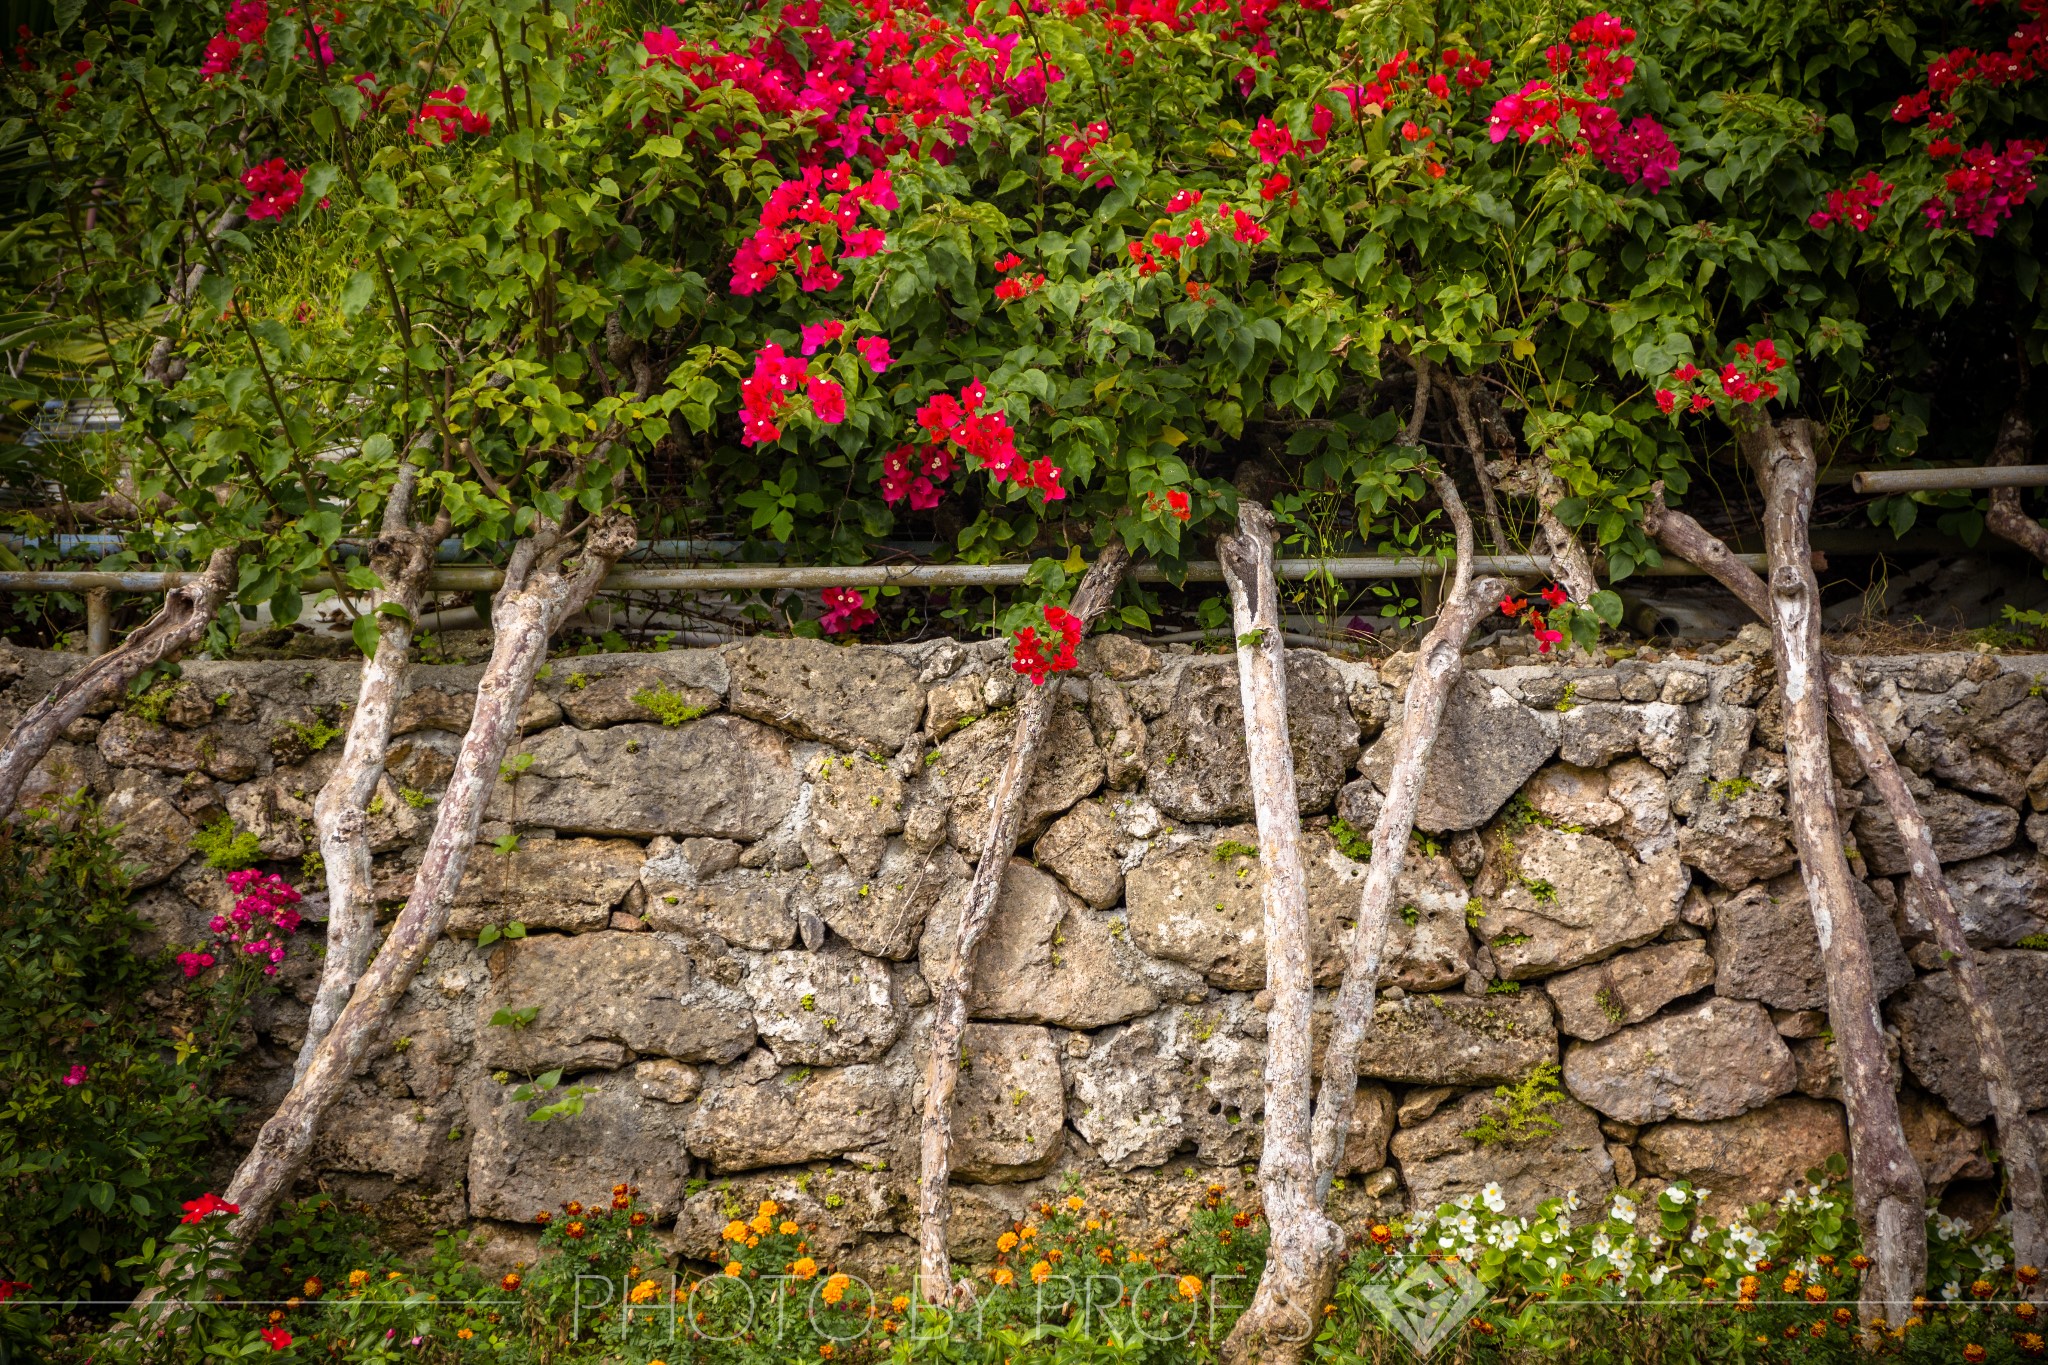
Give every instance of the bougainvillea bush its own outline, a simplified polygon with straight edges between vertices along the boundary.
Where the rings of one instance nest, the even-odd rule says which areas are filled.
[[[36,214],[5,246],[22,297],[105,343],[105,364],[79,382],[129,419],[105,453],[168,513],[136,537],[137,554],[230,537],[246,543],[241,599],[290,620],[304,595],[364,585],[346,546],[409,451],[432,449],[430,482],[479,554],[558,508],[630,499],[648,531],[725,534],[802,562],[862,562],[885,540],[933,542],[938,558],[1036,560],[1041,572],[1003,625],[1030,625],[1092,547],[1116,536],[1170,566],[1194,554],[1246,487],[1277,503],[1304,548],[1416,546],[1443,535],[1421,474],[1431,454],[1474,479],[1469,453],[1545,460],[1567,484],[1557,513],[1603,547],[1617,579],[1653,554],[1632,521],[1654,480],[1681,496],[1727,443],[1727,421],[1769,404],[1818,418],[1831,448],[1909,457],[1939,407],[1959,443],[1989,442],[1982,396],[2008,390],[2039,341],[2031,231],[2043,125],[2039,3],[1780,4],[1757,0],[1574,9],[1514,0],[1432,6],[1291,0],[876,0],[678,7],[546,0],[292,8],[119,2],[93,5],[63,35],[25,38],[6,77],[5,136],[31,148]],[[1437,405],[1408,445],[1415,359],[1445,367]],[[859,630],[873,594],[828,614],[827,631]],[[1515,495],[1499,534],[1523,540],[1531,507]],[[1902,530],[1919,504],[1899,498],[1873,511]]]

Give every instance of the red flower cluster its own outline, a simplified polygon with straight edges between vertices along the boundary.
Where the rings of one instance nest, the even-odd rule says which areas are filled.
[[[241,184],[253,197],[245,212],[251,220],[280,218],[296,206],[303,194],[303,172],[289,168],[284,158],[275,158],[250,166],[241,177]]]
[[[964,386],[957,399],[941,391],[917,411],[917,424],[935,441],[946,441],[960,446],[1000,484],[1006,480],[1025,488],[1039,488],[1047,502],[1061,500],[1067,495],[1059,482],[1062,471],[1047,459],[1028,461],[1016,450],[1014,434],[1001,408],[984,414],[980,409],[987,395],[979,378]]]
[[[71,77],[60,89],[52,107],[54,113],[63,113],[70,109],[80,81],[92,70],[93,65],[89,60],[79,59],[72,68]]]
[[[884,455],[881,488],[885,503],[892,505],[907,498],[912,510],[928,510],[939,505],[943,485],[953,472],[952,456],[943,444],[929,443],[919,447],[900,445]]]
[[[1092,177],[1095,188],[1108,188],[1114,185],[1114,178],[1106,173],[1097,175],[1098,165],[1090,155],[1090,150],[1110,136],[1107,123],[1096,122],[1052,144],[1049,150],[1060,162],[1064,174],[1087,183]]]
[[[1635,40],[1636,32],[1605,11],[1579,20],[1569,32],[1570,42],[1583,45],[1576,51],[1569,43],[1554,45],[1546,49],[1545,56],[1553,74],[1561,79],[1569,75],[1575,64],[1583,64],[1584,72],[1581,82],[1587,95],[1596,101],[1618,97],[1632,78],[1635,61],[1620,50]]]
[[[264,963],[263,973],[274,976],[286,953],[284,940],[296,932],[302,917],[294,908],[303,897],[279,876],[248,870],[227,873],[226,884],[238,897],[228,914],[214,916],[209,922],[210,931],[226,939],[222,952],[239,951]],[[195,976],[200,968],[212,965],[212,953],[182,954],[179,960],[187,978]]]
[[[1859,233],[1867,231],[1873,220],[1872,211],[1888,202],[1894,187],[1872,171],[1844,189],[1828,191],[1826,198],[1826,208],[1815,212],[1808,219],[1809,227],[1823,231],[1837,222],[1847,222]]]
[[[1653,118],[1637,117],[1624,128],[1616,110],[1601,101],[1620,97],[1633,75],[1634,61],[1619,49],[1634,41],[1635,32],[1604,11],[1579,21],[1570,31],[1572,43],[1554,45],[1545,52],[1553,75],[1562,81],[1578,71],[1583,98],[1545,80],[1531,80],[1519,91],[1496,102],[1489,115],[1489,136],[1496,144],[1510,137],[1543,146],[1558,138],[1561,122],[1569,115],[1580,125],[1571,150],[1594,157],[1603,168],[1656,194],[1668,186],[1681,157],[1665,129]]]
[[[1562,633],[1548,625],[1542,612],[1534,609],[1526,599],[1510,595],[1503,598],[1498,605],[1500,612],[1514,620],[1525,616],[1538,646],[1539,653],[1547,653],[1563,639]],[[1568,595],[1560,585],[1552,584],[1541,591],[1540,598],[1547,608],[1554,609],[1564,606],[1568,600]]]
[[[375,73],[365,72],[352,78],[351,83],[358,89],[370,111],[380,111],[388,97],[388,92],[378,88],[378,79]]]
[[[408,135],[413,134],[425,126],[428,140],[444,146],[461,134],[481,135],[490,132],[491,120],[486,113],[469,108],[466,103],[468,93],[465,87],[453,86],[445,89],[430,91],[418,114],[408,122]]]
[[[1780,387],[1773,381],[1759,377],[1782,369],[1789,363],[1777,353],[1773,339],[1763,338],[1753,344],[1737,343],[1733,349],[1737,359],[1711,374],[1688,362],[1677,367],[1671,378],[1677,387],[1661,387],[1654,394],[1660,410],[1668,415],[1675,412],[1681,398],[1688,398],[1687,409],[1695,414],[1710,409],[1716,400],[1711,381],[1718,381],[1719,396],[1739,404],[1752,405],[1776,396]]]
[[[1980,53],[1968,47],[1955,49],[1929,62],[1926,88],[1898,100],[1891,114],[1895,121],[1908,124],[1926,116],[1937,128],[1953,122],[1936,123],[1945,116],[1931,112],[1934,104],[1950,105],[1967,87],[1997,88],[2033,80],[2048,68],[2048,0],[2021,0],[2020,9],[2028,16],[2008,38],[2005,51]]]
[[[1018,301],[1044,288],[1048,280],[1043,273],[1010,274],[1022,265],[1022,260],[1014,253],[1007,253],[993,262],[997,273],[1008,277],[998,281],[994,289],[995,299],[1004,303]]]
[[[1029,675],[1034,685],[1042,686],[1049,674],[1070,671],[1076,667],[1076,649],[1084,633],[1081,620],[1063,608],[1049,605],[1043,609],[1043,617],[1048,634],[1043,642],[1036,627],[1024,626],[1017,631],[1014,644],[1012,666],[1014,671]],[[1049,658],[1044,650],[1056,632],[1058,641],[1054,652]]]
[[[1440,102],[1449,100],[1452,80],[1467,91],[1476,90],[1490,78],[1492,62],[1453,48],[1444,51],[1439,58],[1443,71],[1432,72],[1424,61],[1403,49],[1394,58],[1378,67],[1372,80],[1364,84],[1332,87],[1332,91],[1347,98],[1355,120],[1367,114],[1381,115],[1394,105],[1396,95],[1412,88],[1415,78],[1421,78],[1425,89]]]
[[[1146,510],[1153,513],[1163,513],[1183,522],[1189,521],[1191,514],[1191,502],[1189,494],[1181,490],[1169,490],[1165,495],[1163,501],[1158,494],[1148,495]]]
[[[267,33],[269,14],[267,0],[238,0],[228,6],[224,19],[225,31],[211,36],[200,67],[203,82],[234,69],[246,47],[261,44]]]
[[[0,1304],[6,1303],[18,1294],[30,1292],[33,1287],[30,1283],[10,1280],[0,1279]]]
[[[273,1352],[279,1352],[288,1348],[293,1343],[293,1335],[287,1330],[281,1326],[264,1328],[259,1333],[260,1338],[268,1344]]]
[[[808,361],[788,355],[779,344],[766,343],[756,355],[753,373],[741,382],[743,430],[742,445],[778,439],[782,433],[778,420],[800,392],[809,398],[813,417],[827,425],[842,423],[846,415],[843,387],[827,377],[810,375]]]
[[[241,1208],[208,1191],[196,1200],[183,1203],[184,1213],[180,1221],[184,1224],[199,1224],[207,1217],[217,1214],[237,1215]]]
[[[1952,201],[1946,201],[1938,194],[1924,203],[1922,211],[1930,227],[1942,225],[1952,213],[1960,225],[1979,236],[1988,237],[2035,188],[2036,178],[2030,167],[2048,144],[2040,140],[2011,140],[2002,153],[1989,144],[1962,152],[1963,164],[1947,172],[1943,181]]]
[[[837,258],[850,261],[875,255],[885,248],[887,239],[884,229],[860,227],[863,202],[883,213],[899,207],[889,171],[883,170],[864,183],[854,179],[850,162],[828,169],[814,165],[805,168],[798,178],[782,182],[767,198],[756,232],[734,253],[731,289],[737,296],[757,293],[777,277],[785,265],[796,272],[804,292],[830,291],[844,281],[822,239],[828,227],[837,238]]]
[[[868,607],[862,594],[856,589],[842,587],[825,589],[822,595],[825,610],[820,620],[821,628],[828,634],[840,634],[858,630],[875,622],[878,618],[876,613]]]

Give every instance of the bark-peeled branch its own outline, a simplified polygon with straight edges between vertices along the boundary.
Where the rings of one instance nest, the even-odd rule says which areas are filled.
[[[1490,577],[1472,579],[1474,537],[1471,521],[1448,473],[1437,475],[1435,488],[1454,527],[1457,555],[1452,586],[1433,626],[1421,643],[1403,708],[1400,736],[1381,810],[1371,833],[1371,859],[1357,918],[1346,946],[1346,967],[1335,1005],[1315,1113],[1313,1148],[1318,1206],[1326,1200],[1347,1141],[1355,1105],[1359,1049],[1373,1012],[1389,921],[1427,766],[1452,692],[1463,671],[1463,650],[1472,631],[1509,589],[1504,581]]]
[[[624,516],[606,516],[590,524],[574,563],[567,562],[566,543],[553,536],[522,541],[514,550],[493,606],[494,646],[477,689],[474,710],[408,900],[347,1003],[292,1088],[263,1126],[226,1192],[227,1201],[241,1206],[232,1233],[243,1242],[264,1222],[303,1164],[322,1118],[384,1030],[429,951],[442,935],[484,812],[508,748],[518,733],[518,717],[555,629],[589,601],[614,563],[635,544],[635,526]]]
[[[2026,549],[2038,559],[2048,563],[2048,529],[2023,510],[2019,488],[1991,489],[1985,523],[1994,533]],[[1995,467],[2010,467],[2027,463],[2033,443],[2033,427],[2026,413],[2023,396],[2004,416],[1990,463]]]
[[[1224,1343],[1224,1359],[1233,1362],[1294,1362],[1304,1358],[1320,1326],[1322,1304],[1329,1298],[1344,1240],[1316,1194],[1310,1135],[1312,978],[1306,884],[1299,846],[1300,820],[1288,724],[1284,650],[1274,573],[1275,526],[1267,508],[1248,500],[1240,503],[1238,532],[1219,542],[1219,556],[1231,599],[1251,790],[1257,824],[1268,998],[1259,1181],[1270,1237],[1266,1263],[1253,1301]]]
[[[234,586],[236,550],[226,547],[213,551],[205,570],[192,580],[168,589],[161,609],[114,648],[53,685],[50,692],[28,709],[0,749],[0,819],[12,814],[27,778],[65,728],[99,705],[117,697],[148,667],[177,655],[204,636],[207,627]]]
[[[920,1127],[921,1156],[919,1206],[921,1291],[927,1302],[941,1306],[954,1301],[949,1245],[951,1149],[951,1110],[959,1076],[960,1050],[972,980],[975,952],[993,917],[1008,864],[1016,849],[1027,791],[1036,772],[1038,753],[1051,726],[1059,688],[1055,685],[1036,686],[1021,707],[1009,755],[990,796],[990,819],[948,963],[936,988],[930,1036],[926,1099]],[[1087,571],[1068,608],[1086,630],[1113,599],[1130,557],[1121,543],[1111,543]]]
[[[366,812],[384,768],[413,632],[437,545],[449,526],[445,516],[424,529],[415,525],[411,509],[418,468],[409,463],[402,466],[387,504],[380,535],[370,550],[370,565],[382,584],[371,597],[371,617],[377,632],[375,649],[364,664],[340,762],[315,800],[314,818],[328,891],[328,919],[322,972],[294,1072],[295,1081],[304,1075],[320,1045],[348,1001],[375,945],[375,913]]]
[[[1820,598],[1811,560],[1808,532],[1817,466],[1804,420],[1752,427],[1742,433],[1742,445],[1766,494],[1765,524],[1774,655],[1784,698],[1784,725],[1792,830],[1822,957],[1851,1143],[1851,1181],[1866,1250],[1876,1264],[1864,1284],[1864,1317],[1901,1321],[1925,1279],[1925,1184],[1904,1135],[1877,1002],[1870,949],[1847,863],[1835,798],[1827,730],[1826,672],[1820,641]]]
[[[2048,1206],[2033,1123],[2022,1102],[2005,1036],[1997,1021],[1976,952],[1968,941],[1934,846],[1932,833],[1881,731],[1870,716],[1854,680],[1838,660],[1824,657],[1831,715],[1853,749],[1899,831],[1911,870],[1905,893],[1923,912],[1949,965],[1972,1028],[1995,1119],[2013,1218],[2012,1241],[2017,1264],[2048,1265]],[[1764,581],[1691,517],[1667,508],[1658,494],[1646,509],[1643,528],[1667,550],[1709,573],[1763,620],[1772,620],[1771,594]]]

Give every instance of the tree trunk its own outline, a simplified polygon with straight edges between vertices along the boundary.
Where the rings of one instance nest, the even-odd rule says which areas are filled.
[[[299,1081],[351,996],[375,945],[375,908],[366,810],[383,772],[412,635],[438,544],[448,527],[445,515],[423,530],[414,524],[411,506],[419,468],[403,463],[386,507],[381,533],[368,558],[383,585],[370,599],[379,637],[373,654],[365,661],[340,763],[316,797],[314,815],[329,897],[325,959],[293,1077]],[[383,611],[385,606],[396,606],[402,615]]]
[[[2026,549],[2038,559],[2048,563],[2048,530],[2021,507],[2021,490],[2014,488],[1991,489],[1986,524],[1994,533]],[[2033,429],[2025,411],[2023,394],[2005,414],[1990,463],[1998,468],[2025,464],[2033,443]]]
[[[1472,387],[1481,382],[1476,376],[1469,376],[1451,385],[1455,415],[1466,443],[1481,496],[1482,508],[1495,553],[1507,554],[1511,547],[1492,481],[1487,469],[1485,444],[1473,412]]]
[[[920,1127],[921,1157],[919,1203],[921,1293],[928,1302],[942,1305],[954,1299],[949,1246],[952,1105],[958,1081],[960,1041],[964,1030],[976,948],[992,920],[1010,858],[1015,852],[1023,816],[1023,799],[1035,775],[1038,752],[1051,725],[1058,687],[1039,686],[1022,703],[1010,753],[990,797],[990,820],[955,938],[953,954],[934,993],[926,1099]],[[1130,559],[1120,542],[1103,549],[1076,591],[1069,609],[1085,630],[1111,602]]]
[[[2016,1263],[2048,1267],[2048,1208],[2034,1126],[2022,1103],[2005,1036],[1995,1017],[1976,953],[1967,941],[1926,822],[1885,739],[1871,719],[1855,682],[1837,659],[1825,658],[1831,713],[1878,792],[1899,831],[1912,869],[1907,888],[1935,930],[1937,944],[1950,961],[1959,995],[1969,1016],[1997,1125],[2000,1151],[2013,1211],[2013,1241]],[[1765,621],[1771,619],[1770,593],[1763,581],[1691,517],[1666,509],[1659,494],[1645,511],[1644,528],[1668,550],[1705,570]]]
[[[92,660],[57,684],[24,714],[0,750],[0,819],[12,813],[27,778],[65,728],[96,706],[121,694],[128,684],[150,666],[178,654],[200,638],[235,584],[236,549],[226,546],[213,552],[204,571],[195,579],[167,590],[162,609],[128,635],[121,645]]]
[[[1557,505],[1567,494],[1565,487],[1541,456],[1532,457],[1534,483],[1539,525],[1551,555],[1553,578],[1561,584],[1574,604],[1583,606],[1599,587],[1591,560],[1574,531],[1564,526],[1556,512]]]
[[[1451,693],[1463,671],[1463,650],[1471,633],[1509,588],[1498,578],[1471,579],[1474,539],[1470,518],[1448,474],[1439,473],[1435,486],[1456,532],[1456,565],[1451,592],[1421,645],[1404,704],[1401,735],[1380,814],[1371,833],[1371,860],[1356,922],[1346,946],[1346,968],[1334,1008],[1330,1037],[1325,1049],[1314,1126],[1314,1161],[1317,1207],[1325,1203],[1346,1144],[1355,1106],[1358,1054],[1373,1012],[1388,924],[1427,767]]]
[[[1808,531],[1817,467],[1804,420],[1744,430],[1741,442],[1766,493],[1764,525],[1769,560],[1774,654],[1784,697],[1784,724],[1791,824],[1823,962],[1851,1141],[1851,1178],[1864,1242],[1876,1265],[1864,1285],[1863,1314],[1900,1322],[1925,1281],[1925,1186],[1903,1131],[1875,993],[1870,951],[1843,849],[1828,746],[1825,665],[1820,643],[1820,594],[1811,564]]]
[[[1246,499],[1239,505],[1239,532],[1219,542],[1219,556],[1231,595],[1247,753],[1258,835],[1268,996],[1260,1189],[1271,1240],[1255,1298],[1223,1344],[1224,1359],[1234,1362],[1294,1362],[1304,1359],[1320,1327],[1322,1306],[1331,1294],[1344,1235],[1325,1215],[1316,1194],[1310,1139],[1312,977],[1306,883],[1299,847],[1300,820],[1287,716],[1285,659],[1274,572],[1275,525],[1267,508]]]
[[[409,897],[376,956],[293,1087],[264,1125],[224,1195],[241,1209],[232,1227],[236,1241],[243,1244],[268,1217],[305,1160],[322,1117],[381,1035],[424,959],[441,935],[507,749],[518,734],[518,717],[555,629],[588,602],[615,561],[633,547],[637,530],[624,516],[607,516],[590,525],[577,563],[565,567],[566,547],[551,533],[522,542],[514,550],[493,606],[494,648],[478,687],[474,710]]]

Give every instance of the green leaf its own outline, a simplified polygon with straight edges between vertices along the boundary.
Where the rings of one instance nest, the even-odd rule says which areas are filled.
[[[496,925],[486,925],[479,932],[477,943],[479,948],[488,947],[499,939],[500,931]],[[490,1023],[499,1024],[499,1019],[495,1015]],[[498,1013],[503,1014],[504,1010]]]
[[[504,936],[508,939],[516,940],[526,938],[527,930],[521,921],[513,921],[504,926]]]
[[[369,271],[356,271],[351,276],[341,291],[341,304],[344,317],[354,317],[363,312],[373,299],[376,287],[376,280]]]
[[[1587,604],[1592,613],[1604,624],[1611,627],[1618,626],[1622,618],[1623,606],[1622,601],[1618,594],[1607,590],[1600,590],[1592,594]]]
[[[364,614],[356,617],[351,623],[350,629],[352,638],[359,651],[367,658],[374,656],[378,644],[379,634],[375,615]]]

